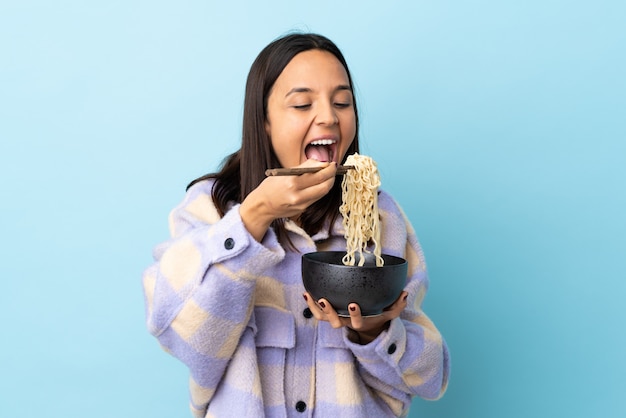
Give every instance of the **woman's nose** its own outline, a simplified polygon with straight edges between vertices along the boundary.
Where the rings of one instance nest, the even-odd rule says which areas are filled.
[[[318,124],[325,125],[333,125],[338,123],[338,119],[337,115],[336,110],[332,104],[330,103],[320,106],[319,111],[316,118]]]

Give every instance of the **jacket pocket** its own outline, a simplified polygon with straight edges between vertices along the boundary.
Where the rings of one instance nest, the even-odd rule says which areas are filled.
[[[295,347],[295,320],[291,313],[268,307],[258,307],[254,308],[254,320],[256,329],[255,341],[261,389],[266,416],[287,417],[287,412],[285,408],[285,367],[287,352]]]
[[[343,338],[344,330],[343,328],[336,329],[332,327],[329,323],[324,321],[320,321],[318,325],[318,332],[319,346],[325,348],[334,348],[347,349],[346,345]]]
[[[257,348],[265,347],[270,348],[278,348],[289,349],[295,347],[295,321],[291,313],[278,310],[274,308],[258,306],[254,308],[254,316],[256,328],[255,340]]]

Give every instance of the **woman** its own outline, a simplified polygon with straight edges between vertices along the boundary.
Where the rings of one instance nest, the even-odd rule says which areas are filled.
[[[420,308],[428,284],[423,254],[412,228],[393,198],[383,191],[379,192],[383,253],[404,257],[410,263],[406,288],[395,303],[379,316],[362,318],[358,304],[349,304],[350,318],[340,317],[325,299],[315,301],[303,288],[301,277],[301,255],[306,252],[347,249],[338,209],[341,202],[341,182],[336,179],[337,164],[358,150],[358,116],[350,73],[341,51],[327,38],[313,34],[291,34],[269,44],[259,55],[250,69],[245,94],[242,142],[241,149],[228,157],[220,171],[192,181],[183,202],[172,211],[170,219],[171,239],[155,248],[155,263],[143,273],[148,327],[164,349],[184,362],[190,369],[191,409],[196,417],[301,417],[377,417],[406,415],[413,395],[436,400],[446,391],[449,364],[447,348],[439,332]],[[297,176],[265,177],[268,167],[322,166],[319,172]]]

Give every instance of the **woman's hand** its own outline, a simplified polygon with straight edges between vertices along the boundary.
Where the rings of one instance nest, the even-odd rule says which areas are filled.
[[[324,163],[314,160],[308,160],[298,167],[326,167],[317,172],[291,176],[270,176],[263,180],[261,184],[244,199],[240,207],[240,214],[244,224],[257,241],[261,241],[270,225],[275,219],[286,218],[296,218],[310,205],[328,193],[334,184],[337,167],[336,163]]]
[[[367,344],[375,339],[382,331],[386,330],[391,320],[398,317],[402,311],[406,308],[408,292],[403,291],[398,298],[392,305],[385,309],[381,315],[362,317],[359,305],[355,303],[348,304],[348,311],[351,317],[340,317],[327,300],[323,298],[315,302],[309,293],[305,292],[304,297],[311,311],[316,319],[329,322],[333,328],[347,327],[350,331],[350,338],[353,342],[361,344]]]

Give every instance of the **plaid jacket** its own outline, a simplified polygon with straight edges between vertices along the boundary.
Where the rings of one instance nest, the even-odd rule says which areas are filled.
[[[348,341],[346,329],[333,329],[328,323],[312,317],[302,296],[304,290],[301,280],[301,254],[321,250],[345,250],[346,244],[340,219],[333,227],[311,237],[292,222],[286,223],[291,240],[299,252],[283,250],[271,228],[260,244],[247,232],[239,215],[238,205],[233,205],[221,219],[211,200],[212,181],[204,181],[194,185],[170,215],[171,239],[157,246],[154,251],[155,263],[146,269],[143,276],[148,328],[165,350],[186,364],[190,372],[190,406],[195,417],[389,417],[407,415],[413,395],[435,400],[445,392],[449,370],[448,349],[438,330],[420,308],[428,285],[424,256],[412,227],[394,200],[383,191],[379,196],[383,253],[404,257],[410,263],[406,289],[409,293],[409,304],[401,316],[392,321],[389,328],[370,344],[361,346]]]

